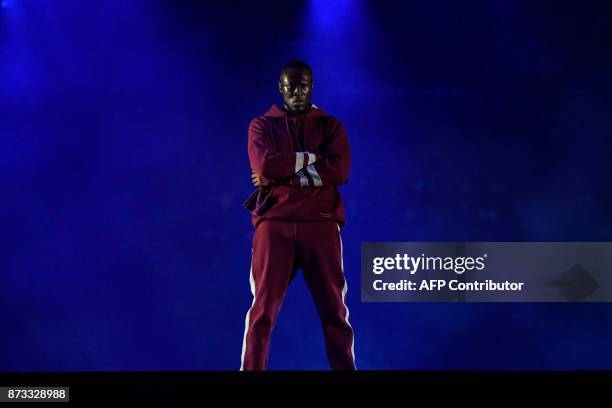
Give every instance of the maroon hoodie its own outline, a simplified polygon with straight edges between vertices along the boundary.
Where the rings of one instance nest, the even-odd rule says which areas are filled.
[[[250,123],[248,131],[248,154],[251,167],[256,173],[274,182],[271,186],[257,188],[243,205],[252,213],[252,221],[255,228],[263,219],[282,219],[296,221],[314,221],[333,220],[344,226],[346,222],[343,202],[337,186],[348,182],[350,163],[350,150],[345,128],[339,120],[313,105],[308,111],[300,115],[288,115],[275,104],[265,114],[254,119]]]

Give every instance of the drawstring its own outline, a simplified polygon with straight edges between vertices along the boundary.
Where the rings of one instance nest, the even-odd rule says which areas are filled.
[[[309,140],[309,135],[310,133],[308,117],[307,116],[311,109],[318,109],[317,105],[312,104],[308,111],[304,115],[304,137],[303,144],[298,147],[303,151],[307,150],[306,149],[306,141]],[[293,144],[293,137],[291,137],[291,133],[289,128],[288,119],[288,114],[284,111],[284,118],[287,134],[291,141],[292,146]],[[297,137],[298,143],[300,142],[299,137]]]
[[[286,113],[284,115],[284,119],[286,127],[287,134],[291,141],[292,141],[292,139],[290,135],[289,127],[288,122],[288,117]]]

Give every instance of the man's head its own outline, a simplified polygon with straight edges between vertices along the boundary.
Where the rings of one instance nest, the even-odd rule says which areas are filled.
[[[279,82],[279,90],[283,97],[285,109],[292,113],[301,113],[306,111],[310,108],[311,102],[313,85],[312,76],[312,71],[309,65],[302,61],[296,60],[287,63],[281,71]]]

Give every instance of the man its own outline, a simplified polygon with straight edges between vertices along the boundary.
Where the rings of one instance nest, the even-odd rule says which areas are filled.
[[[251,212],[254,231],[250,279],[253,302],[246,316],[241,362],[241,370],[267,370],[270,340],[286,291],[298,268],[302,270],[307,285],[312,295],[322,324],[328,360],[333,370],[355,370],[353,333],[345,300],[347,288],[344,276],[340,230],[345,224],[344,206],[337,187],[348,181],[350,158],[348,139],[343,124],[311,103],[313,84],[311,67],[301,61],[292,61],[283,66],[278,86],[283,98],[283,108],[274,105],[263,115],[251,120],[248,132],[248,156],[253,173],[252,180],[257,189],[243,205]]]

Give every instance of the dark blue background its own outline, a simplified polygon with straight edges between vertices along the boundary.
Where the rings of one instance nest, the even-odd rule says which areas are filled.
[[[313,102],[346,123],[352,148],[353,165],[349,183],[342,188],[349,223],[343,231],[349,307],[356,334],[355,350],[359,369],[559,369],[612,368],[610,304],[377,304],[359,303],[359,243],[369,241],[611,241],[612,22],[609,11],[582,3],[570,7],[554,2],[481,1],[375,2],[352,1],[250,2],[150,1],[2,0],[0,11],[0,242],[0,370],[238,370],[246,312],[250,305],[249,273],[252,229],[248,213],[240,206],[252,190],[246,147],[248,121],[279,100],[276,83],[280,68],[288,59],[303,58],[314,67],[315,95]],[[270,369],[327,369],[321,328],[301,275],[290,288],[272,339]]]

